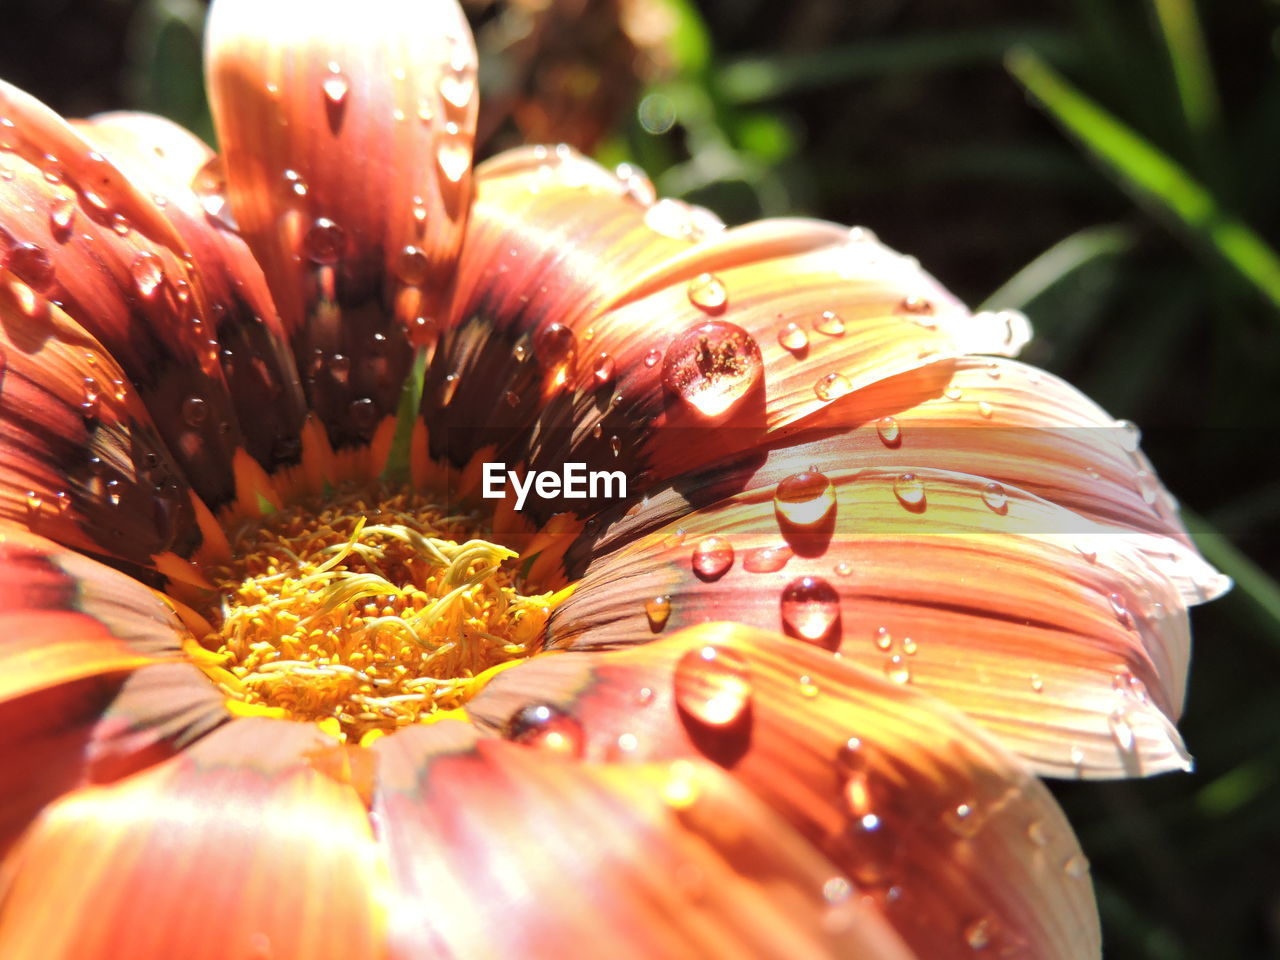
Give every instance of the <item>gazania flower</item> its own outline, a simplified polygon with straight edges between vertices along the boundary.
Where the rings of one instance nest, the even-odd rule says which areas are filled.
[[[1226,586],[1195,553],[1127,425],[1118,424],[1064,383],[1010,359],[1029,335],[1020,315],[969,313],[919,268],[861,231],[796,219],[725,229],[709,212],[661,199],[637,170],[607,171],[566,149],[530,147],[471,168],[476,59],[465,22],[451,2],[217,2],[209,28],[208,77],[222,154],[155,116],[113,115],[68,124],[14,88],[0,90],[0,618],[0,956],[7,958],[328,958],[478,956],[1086,957],[1099,951],[1088,868],[1065,820],[1036,775],[1111,777],[1186,767],[1176,728],[1188,655],[1187,608]]]

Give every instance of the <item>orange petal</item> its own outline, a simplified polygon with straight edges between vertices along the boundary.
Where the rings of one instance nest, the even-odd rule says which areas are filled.
[[[47,108],[11,87],[0,84],[0,145],[11,148],[4,161],[9,175],[0,178],[0,282],[11,299],[30,307],[25,317],[13,321],[8,335],[39,343],[46,300],[75,320],[112,355],[152,416],[167,446],[200,496],[214,510],[235,496],[231,459],[243,441],[221,365],[215,306],[192,276],[184,241],[153,199],[129,183],[122,172]]]
[[[412,3],[379,0],[363,5],[355,18],[345,0],[275,2],[267,8],[251,0],[230,0],[215,5],[208,26],[209,84],[230,207],[247,242],[262,265],[286,327],[311,404],[325,424],[335,447],[367,444],[382,418],[394,412],[411,357],[407,331],[437,320],[462,238],[471,192],[471,145],[477,108],[475,52],[466,22],[453,0]]]
[[[1180,713],[1189,648],[1187,611],[1176,584],[1148,559],[1162,545],[1200,561],[1173,540],[1104,527],[1019,490],[967,475],[915,469],[909,460],[895,468],[850,469],[840,436],[774,452],[766,461],[715,476],[716,483],[747,487],[741,494],[707,487],[708,504],[683,517],[688,502],[673,490],[653,496],[644,507],[608,532],[574,595],[558,608],[549,627],[552,646],[607,647],[649,641],[658,630],[726,619],[803,636],[857,664],[928,692],[961,709],[1046,775],[1102,777],[1186,768],[1188,759],[1172,721]],[[647,606],[658,596],[670,604],[657,626]],[[720,563],[707,563],[708,537],[721,538]],[[642,537],[654,516],[680,518]],[[795,483],[809,492],[788,504]],[[781,504],[775,502],[779,482],[785,480]],[[681,489],[698,492],[698,483],[691,480]]]
[[[0,485],[0,516],[69,546],[122,560],[139,568],[153,567],[168,550],[188,557],[202,541],[197,521],[200,506],[179,465],[174,461],[128,375],[105,346],[50,301],[0,269]]]
[[[1085,861],[1061,812],[1044,786],[984,733],[938,701],[861,670],[809,645],[734,624],[708,624],[626,651],[545,655],[499,676],[467,707],[474,720],[529,741],[540,729],[528,721],[530,706],[577,730],[585,760],[649,761],[704,757],[720,764],[865,891],[918,957],[966,956],[971,948],[988,949],[992,955],[1079,958],[1099,955],[1099,929]]]
[[[141,113],[112,113],[75,124],[80,133],[139,185],[164,202],[160,209],[182,239],[192,270],[191,283],[199,288],[210,306],[213,331],[221,347],[220,360],[248,452],[268,471],[298,462],[301,454],[300,434],[307,407],[284,331],[261,270],[241,238],[222,227],[206,211],[192,187],[201,168],[213,158],[213,152],[192,134],[164,118]]]
[[[229,957],[269,957],[279,960],[383,956],[387,878],[377,859],[367,813],[355,790],[323,769],[322,755],[335,747],[314,726],[267,720],[241,720],[222,727],[171,761],[107,786],[83,788],[50,806],[7,860],[0,901],[0,955],[113,960],[118,957],[214,960]]]
[[[847,880],[765,806],[711,765],[687,760],[642,766],[582,765],[519,746],[492,741],[471,745],[474,734],[449,732],[439,725],[402,731],[374,744],[380,759],[380,787],[374,809],[399,888],[394,956],[573,956],[587,944],[620,958],[679,957],[821,957],[907,958],[912,956],[874,910],[855,896]]]

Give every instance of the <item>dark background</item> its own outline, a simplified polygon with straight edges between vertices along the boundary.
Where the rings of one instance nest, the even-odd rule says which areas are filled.
[[[1268,245],[1280,243],[1280,67],[1277,57],[1280,5],[1262,0],[1073,0],[1029,4],[1012,0],[786,0],[628,0],[567,0],[541,23],[517,1],[471,5],[483,53],[483,153],[524,137],[575,141],[607,162],[636,161],[655,178],[660,192],[704,202],[731,223],[784,212],[868,225],[889,245],[912,254],[968,303],[1025,308],[1039,336],[1023,356],[1068,378],[1117,415],[1142,424],[1148,453],[1183,504],[1203,551],[1238,582],[1232,595],[1193,613],[1196,645],[1184,735],[1197,760],[1196,773],[1127,783],[1054,785],[1092,860],[1109,956],[1168,960],[1280,956],[1280,592],[1273,581],[1280,525],[1277,388],[1280,383],[1280,261]],[[200,0],[0,0],[0,74],[70,116],[127,106],[159,109],[209,137],[199,75]],[[1009,68],[1008,51],[1028,47],[1128,133],[1093,115],[1070,137],[1054,120],[1065,100],[1030,97]],[[1171,159],[1209,202],[1187,212],[1185,180],[1165,175]],[[1254,240],[1237,250],[1220,227],[1244,223]]]

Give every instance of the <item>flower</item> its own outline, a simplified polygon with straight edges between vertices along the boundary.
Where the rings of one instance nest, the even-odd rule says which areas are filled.
[[[707,211],[661,199],[636,169],[604,170],[569,149],[528,147],[470,167],[476,100],[474,46],[453,0],[366,3],[217,0],[209,29],[209,82],[222,155],[157,117],[113,114],[70,125],[13,87],[0,87],[0,618],[0,957],[288,957],[551,956],[607,949],[624,955],[1091,956],[1100,942],[1086,862],[1039,775],[1106,777],[1178,769],[1188,762],[1176,728],[1187,662],[1187,608],[1227,587],[1195,552],[1127,424],[1118,424],[1061,381],[1010,359],[1030,334],[1020,314],[970,313],[925,273],[863,231],[796,219],[726,229]],[[577,500],[549,484],[524,506],[480,493],[487,463],[525,483],[576,464],[630,481],[626,498]]]

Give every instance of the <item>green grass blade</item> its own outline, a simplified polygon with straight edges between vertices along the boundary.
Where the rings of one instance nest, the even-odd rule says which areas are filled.
[[[1135,239],[1132,229],[1119,225],[1102,225],[1081,230],[1064,238],[1025,266],[988,297],[979,310],[1022,309],[1066,277],[1087,265],[1100,259],[1122,255],[1133,247]]]
[[[1202,145],[1214,137],[1219,123],[1219,102],[1207,49],[1193,0],[1151,0],[1173,71],[1182,113],[1190,133]]]
[[[1280,257],[1243,221],[1222,209],[1212,194],[1182,167],[1075,88],[1035,53],[1022,47],[1008,54],[1006,67],[1060,125],[1102,163],[1143,204],[1162,216],[1171,216],[1195,238],[1253,286],[1280,312]]]
[[[1183,507],[1181,511],[1184,520],[1197,546],[1207,560],[1235,581],[1234,592],[1247,597],[1259,624],[1276,644],[1280,644],[1280,587],[1272,577],[1203,518]]]

